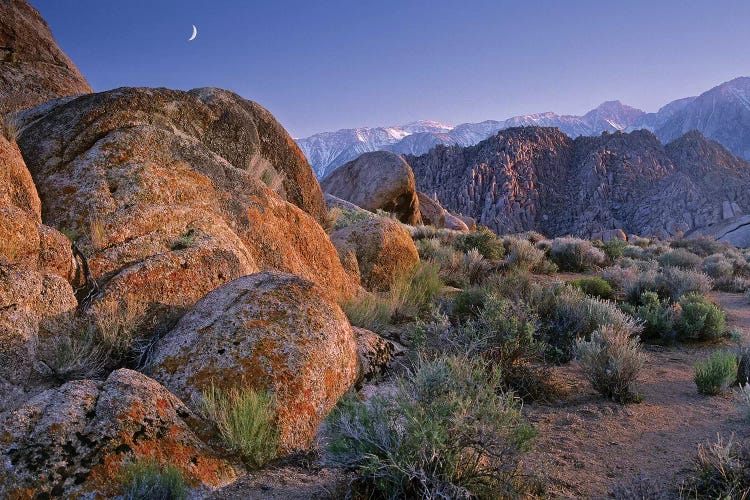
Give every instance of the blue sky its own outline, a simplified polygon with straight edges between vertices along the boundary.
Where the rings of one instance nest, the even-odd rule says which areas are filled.
[[[750,4],[747,0],[703,1],[679,0],[577,1],[436,0],[326,1],[267,0],[129,0],[125,2],[94,0],[30,0],[48,21],[57,40],[97,91],[123,86],[160,86],[183,89],[205,86],[226,87],[267,107],[295,137],[347,127],[400,124],[419,119],[433,119],[455,124],[543,111],[580,114],[607,100],[616,99],[651,112],[672,99],[693,95],[734,77],[750,75]],[[192,24],[198,25],[198,39],[188,43]]]

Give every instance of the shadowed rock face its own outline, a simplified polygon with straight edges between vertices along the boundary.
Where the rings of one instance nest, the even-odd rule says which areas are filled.
[[[221,389],[252,387],[258,390],[269,390],[275,397],[276,420],[280,434],[281,451],[305,449],[309,446],[321,421],[353,383],[357,374],[357,351],[354,336],[346,317],[337,304],[317,285],[293,275],[274,272],[264,272],[240,278],[206,295],[185,315],[168,335],[156,343],[147,369],[159,381],[194,408],[200,406],[201,392],[213,385]]]
[[[294,273],[316,282],[338,299],[352,295],[355,285],[343,270],[335,250],[315,218],[322,218],[325,210],[322,193],[306,161],[282,127],[261,106],[219,89],[200,89],[189,92],[162,89],[124,88],[50,103],[18,115],[23,127],[18,140],[42,199],[42,217],[46,223],[75,234],[104,295],[123,303],[130,300],[145,304],[145,320],[154,320],[154,329],[168,328],[177,316],[210,291],[238,277],[268,268]]]
[[[364,154],[355,160],[340,167],[323,180],[321,184],[325,192],[371,211],[379,209],[395,214],[401,222],[414,225],[420,221],[418,200],[415,187],[414,175],[411,169],[401,156],[389,152],[380,151]]]
[[[91,88],[72,62],[57,45],[46,23],[35,9],[25,0],[1,0],[0,5],[0,116],[16,111],[34,106],[54,98],[92,92]]]
[[[446,208],[476,218],[478,222],[502,233],[538,230],[550,236],[571,234],[587,237],[618,229],[631,234],[672,236],[686,233],[718,222],[727,217],[727,205],[731,210],[729,218],[750,210],[750,165],[727,152],[723,147],[696,132],[688,134],[664,147],[651,132],[641,131],[571,139],[557,129],[529,127],[505,130],[473,147],[438,147],[423,156],[405,158],[413,168],[419,190],[435,194]]]

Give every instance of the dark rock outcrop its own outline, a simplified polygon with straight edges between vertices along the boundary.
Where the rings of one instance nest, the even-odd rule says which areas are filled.
[[[55,98],[91,92],[91,88],[72,62],[57,45],[46,22],[26,0],[2,0],[0,4],[0,117],[8,113],[31,107]]]
[[[694,131],[665,146],[650,131],[640,131],[571,139],[556,129],[531,127],[505,130],[476,146],[465,148],[439,146],[421,157],[405,157],[413,168],[420,191],[434,192],[446,208],[471,216],[500,234],[536,230],[551,236],[570,234],[586,237],[621,234],[680,236],[721,221],[726,216],[735,216],[750,210],[750,165],[727,152],[723,147]]]
[[[322,181],[321,185],[325,192],[371,211],[379,209],[395,214],[401,222],[414,225],[420,221],[418,202],[415,186],[414,174],[406,161],[398,154],[382,151],[363,154],[358,158],[338,168]]]

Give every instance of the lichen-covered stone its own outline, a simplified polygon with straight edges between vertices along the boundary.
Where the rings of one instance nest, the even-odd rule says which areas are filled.
[[[123,464],[140,459],[147,459],[176,466],[191,486],[219,487],[236,478],[234,470],[226,461],[218,457],[198,436],[200,421],[180,400],[152,379],[131,370],[121,369],[114,372],[103,382],[84,380],[73,381],[55,389],[50,389],[36,396],[17,409],[0,415],[0,496],[25,498],[54,497],[77,497],[87,494],[107,498],[123,492],[120,477]]]
[[[356,327],[352,327],[356,340],[359,365],[358,384],[367,382],[384,373],[388,365],[396,352],[396,348],[393,342],[382,337],[376,333],[366,329]]]
[[[371,291],[388,291],[398,279],[413,269],[419,262],[419,256],[409,231],[400,224],[392,219],[380,217],[358,223],[336,231],[331,236],[331,240],[338,251],[343,266],[351,272],[358,272],[361,278],[362,286]]]
[[[320,286],[294,275],[267,271],[237,279],[208,294],[183,316],[172,331],[156,343],[147,368],[148,372],[193,408],[199,408],[203,391],[213,384],[220,389],[251,387],[270,391],[274,396],[281,451],[304,449],[309,446],[320,422],[355,380],[357,368],[356,344],[348,321],[336,303]]]

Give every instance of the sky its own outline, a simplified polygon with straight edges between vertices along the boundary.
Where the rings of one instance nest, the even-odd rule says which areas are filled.
[[[615,99],[650,112],[674,99],[698,94],[736,76],[750,76],[750,3],[746,0],[693,1],[689,0],[567,1],[509,0],[180,0],[30,0],[48,22],[59,45],[74,61],[96,92],[123,86],[145,86],[187,89],[208,86],[227,88],[268,108],[295,138],[319,132],[362,126],[396,125],[422,119],[438,120],[452,125],[544,111],[581,115],[606,100]],[[198,27],[197,39],[189,43],[193,23]]]

